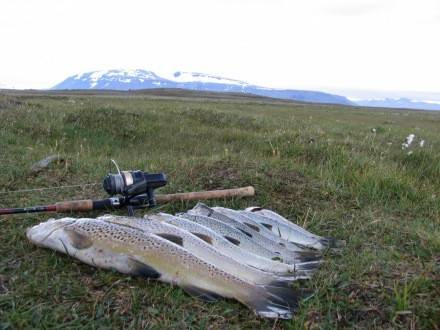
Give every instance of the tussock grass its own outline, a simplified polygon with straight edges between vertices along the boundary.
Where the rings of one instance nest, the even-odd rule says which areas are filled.
[[[277,322],[258,319],[238,303],[225,301],[211,305],[194,300],[177,288],[90,267],[57,253],[32,246],[25,238],[25,228],[47,219],[50,215],[25,215],[0,218],[0,328],[61,327],[188,328],[333,328],[434,328],[440,324],[439,278],[440,232],[440,138],[437,131],[440,126],[440,113],[357,108],[293,103],[236,96],[184,93],[169,95],[162,90],[157,96],[153,93],[17,93],[0,95],[0,191],[101,182],[105,174],[111,170],[110,158],[116,159],[121,168],[166,172],[171,180],[162,192],[177,192],[254,185],[258,193],[253,199],[217,201],[210,203],[235,208],[258,205],[273,209],[318,234],[347,240],[347,247],[328,255],[322,268],[312,280],[301,284],[315,290],[315,295],[303,303],[294,320]],[[79,188],[17,194],[0,194],[0,207],[8,207],[48,203],[75,198],[99,198],[105,196],[99,184]],[[68,160],[36,175],[28,169],[33,163],[53,153],[63,154]],[[404,139],[410,132],[426,141],[424,148],[411,147],[412,155],[400,147]],[[195,203],[176,203],[159,207],[161,211],[178,212],[192,207]]]

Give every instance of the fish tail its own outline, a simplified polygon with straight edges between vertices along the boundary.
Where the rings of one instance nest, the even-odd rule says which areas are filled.
[[[292,319],[295,310],[299,307],[300,301],[304,296],[303,292],[301,290],[290,288],[282,288],[270,285],[265,285],[263,286],[256,286],[247,297],[244,298],[242,302],[244,304],[254,311],[255,314],[262,317],[269,318]]]
[[[298,277],[294,274],[288,274],[284,275],[278,274],[275,276],[271,276],[270,280],[266,281],[267,285],[274,286],[272,287],[286,288],[290,288],[292,282],[298,279]]]
[[[322,256],[320,252],[311,250],[307,251],[302,251],[296,252],[297,256],[297,261],[298,263],[311,262],[315,262],[321,260]]]
[[[320,261],[311,261],[313,262],[309,262],[299,263],[295,264],[295,270],[298,271],[313,271],[317,270],[320,266],[322,262]]]
[[[304,262],[307,260],[305,259],[311,259],[315,258],[310,256],[312,255],[307,255],[310,257],[302,257],[308,254],[303,254],[296,252],[287,251],[283,251],[280,256],[281,262],[291,265],[293,265],[297,263]]]
[[[267,291],[264,286],[257,286],[251,290],[250,294],[238,300],[252,310],[256,315],[264,318],[285,319],[291,319],[293,315],[293,308],[290,307],[289,303]],[[282,290],[287,290],[283,288]]]
[[[346,246],[346,241],[344,240],[340,240],[330,237],[325,237],[321,239],[321,243],[324,245],[325,245],[330,248],[340,248]]]
[[[268,293],[271,301],[280,303],[283,302],[292,312],[296,310],[299,306],[301,300],[310,297],[312,293],[310,290],[304,289],[293,288],[285,289],[269,285],[264,287]]]

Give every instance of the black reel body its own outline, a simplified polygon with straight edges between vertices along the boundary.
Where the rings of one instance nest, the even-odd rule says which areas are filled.
[[[133,209],[152,207],[156,205],[154,189],[167,185],[167,176],[163,173],[150,173],[137,170],[135,171],[122,171],[117,174],[109,174],[104,178],[103,187],[109,195],[113,196],[118,194],[123,196],[122,203],[128,206],[129,214],[133,216]]]

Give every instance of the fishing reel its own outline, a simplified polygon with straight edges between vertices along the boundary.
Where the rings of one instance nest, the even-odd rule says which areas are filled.
[[[130,217],[134,214],[134,209],[149,208],[154,207],[156,204],[154,189],[167,185],[167,176],[163,173],[150,173],[137,170],[133,171],[120,171],[116,163],[112,160],[118,171],[117,175],[109,173],[104,179],[103,183],[103,187],[108,194],[112,196],[118,195],[122,195],[122,198],[116,198],[114,203],[119,203],[127,206]]]

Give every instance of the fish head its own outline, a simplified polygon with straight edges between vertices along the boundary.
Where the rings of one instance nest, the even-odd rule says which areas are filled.
[[[39,246],[49,247],[54,249],[59,250],[60,241],[59,240],[61,235],[62,229],[67,226],[75,223],[78,219],[70,218],[64,218],[60,219],[50,219],[35,226],[31,227],[26,230],[26,235],[29,240],[33,243]]]

